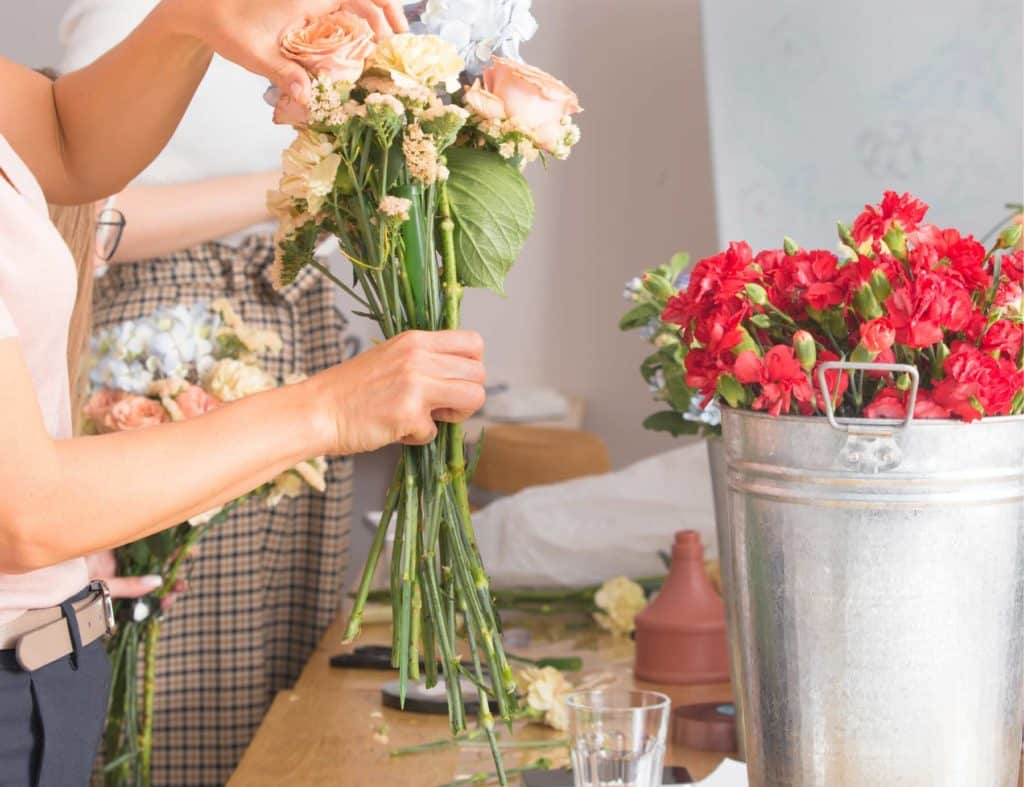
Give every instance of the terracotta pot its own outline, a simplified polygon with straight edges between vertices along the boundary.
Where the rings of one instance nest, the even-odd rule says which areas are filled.
[[[704,552],[699,533],[695,531],[681,531],[676,534],[669,574],[660,592],[636,618],[636,649],[635,674],[638,679],[659,683],[678,684],[704,684],[729,682],[730,675],[724,603],[715,591],[705,571]]]

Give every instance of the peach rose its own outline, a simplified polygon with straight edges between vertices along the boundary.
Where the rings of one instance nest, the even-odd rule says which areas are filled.
[[[167,412],[159,402],[144,396],[129,394],[125,394],[112,407],[104,419],[103,427],[107,432],[127,431],[139,429],[157,425],[166,422],[168,418]]]
[[[188,419],[202,415],[216,409],[221,406],[222,402],[198,386],[190,385],[174,399],[184,418]]]
[[[568,131],[562,121],[566,117],[582,111],[575,93],[563,83],[549,74],[535,67],[506,58],[494,57],[494,64],[483,72],[483,87],[490,94],[503,103],[506,115],[515,127],[531,137],[540,149],[551,152],[559,148]]]
[[[466,107],[475,115],[486,121],[497,122],[505,119],[506,111],[504,102],[499,98],[485,89],[478,78],[472,86],[465,91],[463,100]]]
[[[278,94],[274,109],[272,123],[279,125],[303,126],[308,122],[309,114],[308,107],[287,95]]]
[[[83,410],[84,415],[96,429],[101,431],[105,429],[108,416],[114,405],[127,395],[125,392],[108,389],[100,389],[91,395]]]
[[[281,39],[281,50],[285,56],[301,65],[312,75],[335,82],[355,83],[362,74],[366,60],[375,50],[373,30],[365,19],[346,11],[337,11],[319,18],[306,20],[288,29]]]

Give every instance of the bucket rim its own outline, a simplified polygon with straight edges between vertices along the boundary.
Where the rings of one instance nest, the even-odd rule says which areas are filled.
[[[958,419],[946,419],[914,418],[907,429],[930,428],[967,428],[1009,423],[1014,424],[1024,423],[1024,414],[1008,416],[994,416],[986,417],[969,422]],[[719,407],[723,413],[732,413],[739,417],[785,423],[817,423],[831,428],[828,419],[823,415],[787,415],[773,416],[764,412],[731,407],[721,402]],[[857,418],[853,419],[841,419],[840,424],[863,424],[864,426],[899,427],[905,423],[903,419],[878,419]]]

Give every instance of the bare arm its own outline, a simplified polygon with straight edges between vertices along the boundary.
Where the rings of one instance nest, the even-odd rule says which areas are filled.
[[[164,0],[124,41],[90,65],[53,81],[0,57],[0,83],[3,87],[4,110],[0,115],[0,130],[38,178],[49,201],[60,204],[77,204],[94,201],[122,190],[160,151],[174,131],[208,65],[214,51],[271,80],[285,92],[303,102],[308,98],[309,80],[303,68],[281,56],[278,40],[286,27],[306,15],[320,15],[336,8],[338,0]],[[345,0],[380,28],[398,29],[404,26],[398,0],[389,0],[386,13],[367,0]]]
[[[123,237],[111,262],[116,263],[158,257],[236,232],[269,219],[271,215],[266,206],[266,192],[276,186],[280,176],[276,171],[222,177],[180,184],[144,186],[130,186],[117,197],[115,207],[124,214],[126,221]]]
[[[483,404],[482,342],[477,335],[464,332],[408,333],[305,382],[250,397],[193,420],[125,433],[55,441],[46,434],[29,376],[15,339],[0,339],[0,432],[3,436],[0,471],[0,573],[24,572],[135,540],[231,500],[304,459],[321,454],[345,454],[372,450],[397,440],[424,444],[437,433],[433,419],[462,420]]]

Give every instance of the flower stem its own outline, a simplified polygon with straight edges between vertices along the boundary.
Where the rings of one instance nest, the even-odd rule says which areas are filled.
[[[160,631],[160,619],[154,616],[147,620],[144,647],[143,709],[139,748],[140,752],[139,774],[142,787],[150,787],[152,781],[151,766],[153,738],[152,740],[155,696],[157,647]]]
[[[343,642],[350,643],[357,637],[361,627],[363,613],[373,579],[397,503],[403,471],[403,464],[400,460],[388,491],[382,517],[372,543],[344,635]]]

